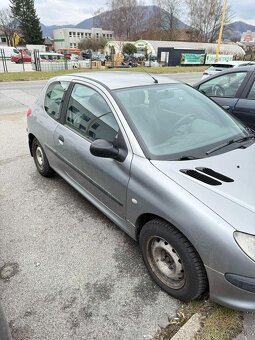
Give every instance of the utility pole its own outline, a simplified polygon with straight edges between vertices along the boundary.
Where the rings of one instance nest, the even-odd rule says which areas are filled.
[[[223,29],[224,25],[225,17],[227,6],[227,0],[224,0],[224,3],[222,16],[221,25],[219,35],[218,42],[216,50],[216,55],[215,62],[218,62],[219,56],[220,48],[222,37]]]

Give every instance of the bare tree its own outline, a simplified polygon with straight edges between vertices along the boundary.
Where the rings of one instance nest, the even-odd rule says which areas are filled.
[[[98,27],[102,27],[106,29],[114,30],[114,35],[116,39],[121,39],[128,40],[132,38],[138,34],[141,30],[143,24],[144,16],[144,8],[142,0],[110,0],[107,4],[107,11],[103,12],[97,13],[96,24]]]
[[[9,8],[5,8],[0,10],[0,27],[3,32],[5,35],[8,47],[14,44],[14,36],[17,32],[18,27],[17,22],[12,16],[11,10]]]
[[[197,41],[212,42],[216,40],[220,27],[222,17],[223,5],[223,0],[206,0],[208,1],[200,0],[185,0],[188,8],[188,13],[190,24],[193,30],[193,40]],[[232,21],[233,17],[230,6],[228,6],[225,19],[225,24],[228,24]]]
[[[163,37],[169,40],[173,40],[176,39],[176,33],[177,33],[176,29],[178,29],[178,18],[181,15],[183,6],[183,0],[156,0],[154,1],[155,5],[159,8],[157,10],[158,12],[156,17],[160,20],[158,22],[160,26],[161,27],[157,27],[160,29],[165,33]]]

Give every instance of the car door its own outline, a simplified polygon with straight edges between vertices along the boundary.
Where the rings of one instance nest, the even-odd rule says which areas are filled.
[[[125,139],[123,130],[110,101],[103,92],[88,84],[82,84],[76,83],[73,87],[66,108],[66,112],[61,125],[59,125],[55,131],[54,136],[55,149],[62,162],[64,174],[72,184],[78,185],[85,195],[88,193],[105,207],[109,209],[121,218],[125,218],[126,210],[126,199],[132,155]],[[129,151],[125,160],[121,162],[111,159],[101,158],[93,156],[90,152],[90,145],[96,139],[105,139],[120,146],[120,144]]]
[[[229,113],[235,114],[234,109],[238,101],[238,100],[242,93],[245,85],[251,76],[251,72],[245,71],[233,71],[226,74],[220,75],[202,83],[198,88],[201,92],[208,96],[225,109]]]
[[[241,97],[236,104],[233,113],[248,126],[254,130],[255,130],[255,72],[253,72],[253,75],[247,83],[243,93]]]
[[[61,112],[63,108],[63,104],[66,93],[70,83],[70,81],[63,80],[61,81],[54,81],[50,83],[46,89],[42,99],[35,107],[36,114],[34,115],[34,119],[37,121],[32,124],[32,132],[36,137],[43,147],[50,163],[53,168],[58,168],[59,164],[59,161],[54,152],[54,145],[53,138],[54,132],[56,128],[60,123]]]

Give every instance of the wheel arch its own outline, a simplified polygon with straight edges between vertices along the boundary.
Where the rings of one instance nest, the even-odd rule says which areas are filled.
[[[36,137],[31,133],[30,132],[28,136],[29,144],[29,148],[31,156],[33,157],[32,149],[32,145],[33,141]]]
[[[136,240],[139,241],[139,236],[142,229],[145,224],[150,221],[154,219],[160,219],[170,224],[174,227],[176,228],[172,223],[166,220],[160,216],[155,214],[149,213],[145,213],[141,215],[137,218],[135,225],[136,225]],[[180,229],[179,231],[181,232]]]

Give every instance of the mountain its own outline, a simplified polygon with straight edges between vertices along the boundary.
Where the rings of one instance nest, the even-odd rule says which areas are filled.
[[[52,37],[54,29],[63,28],[76,28],[89,29],[93,27],[99,27],[99,22],[104,22],[102,29],[111,30],[111,26],[107,24],[107,20],[104,20],[108,13],[111,18],[111,13],[104,12],[100,14],[82,21],[76,25],[71,24],[67,25],[55,25],[47,26],[41,23],[41,27],[44,37]],[[237,21],[232,23],[225,26],[223,34],[223,38],[226,39],[240,41],[241,34],[249,30],[255,32],[255,26],[246,23],[241,21]],[[147,28],[150,24],[151,20],[156,13],[161,12],[163,18],[164,14],[164,11],[158,7],[153,5],[154,6],[141,6],[144,14],[143,15],[142,25],[140,25],[142,31],[146,31]],[[174,24],[175,28],[181,29],[185,29],[190,28],[189,26],[177,18],[174,18]],[[164,26],[164,21],[161,25],[167,28],[168,22]]]
[[[47,26],[41,23],[41,27],[43,34],[44,37],[52,37],[52,33],[54,29],[63,28],[67,28],[71,27],[76,28],[89,29],[93,27],[98,27],[98,23],[101,21],[105,22],[103,29],[110,30],[111,30],[111,27],[107,25],[107,21],[105,20],[100,20],[100,19],[105,17],[106,12],[104,12],[100,14],[82,21],[76,25],[57,25]],[[162,11],[163,14],[164,12],[165,11],[156,6],[142,6],[144,15],[143,18],[143,26],[142,31],[146,30],[146,27],[157,11]],[[188,28],[190,27],[180,20],[174,17],[175,27],[176,28],[180,29],[184,28]]]
[[[76,28],[89,29],[93,27],[96,27],[97,26],[96,23],[97,22],[99,21],[102,14],[95,16],[91,18],[86,19],[76,25]]]
[[[242,33],[247,31],[248,30],[255,32],[255,26],[253,25],[251,25],[241,21],[237,21],[235,22],[225,26],[223,36],[226,39],[234,39],[238,41],[240,41],[240,40]]]
[[[85,20],[77,24],[75,27],[80,28],[86,29],[87,28],[98,27],[97,23],[101,21],[105,22],[105,20],[100,20],[100,19],[105,17],[105,12],[91,18]],[[146,23],[148,23],[153,17],[157,11],[161,11],[163,14],[165,11],[161,9],[157,6],[153,5],[154,6],[138,6],[143,8],[143,24],[146,28]],[[188,28],[189,26],[184,23],[180,20],[176,18],[174,18],[175,24],[175,28]],[[107,26],[107,23],[105,23],[103,28],[107,30],[111,30],[111,27]],[[111,15],[109,10],[109,16]]]
[[[76,27],[76,26],[72,24],[68,25],[55,25],[47,26],[42,23],[39,25],[41,25],[41,29],[43,34],[43,37],[52,37],[53,35],[53,30],[56,29],[63,28],[67,28]]]

